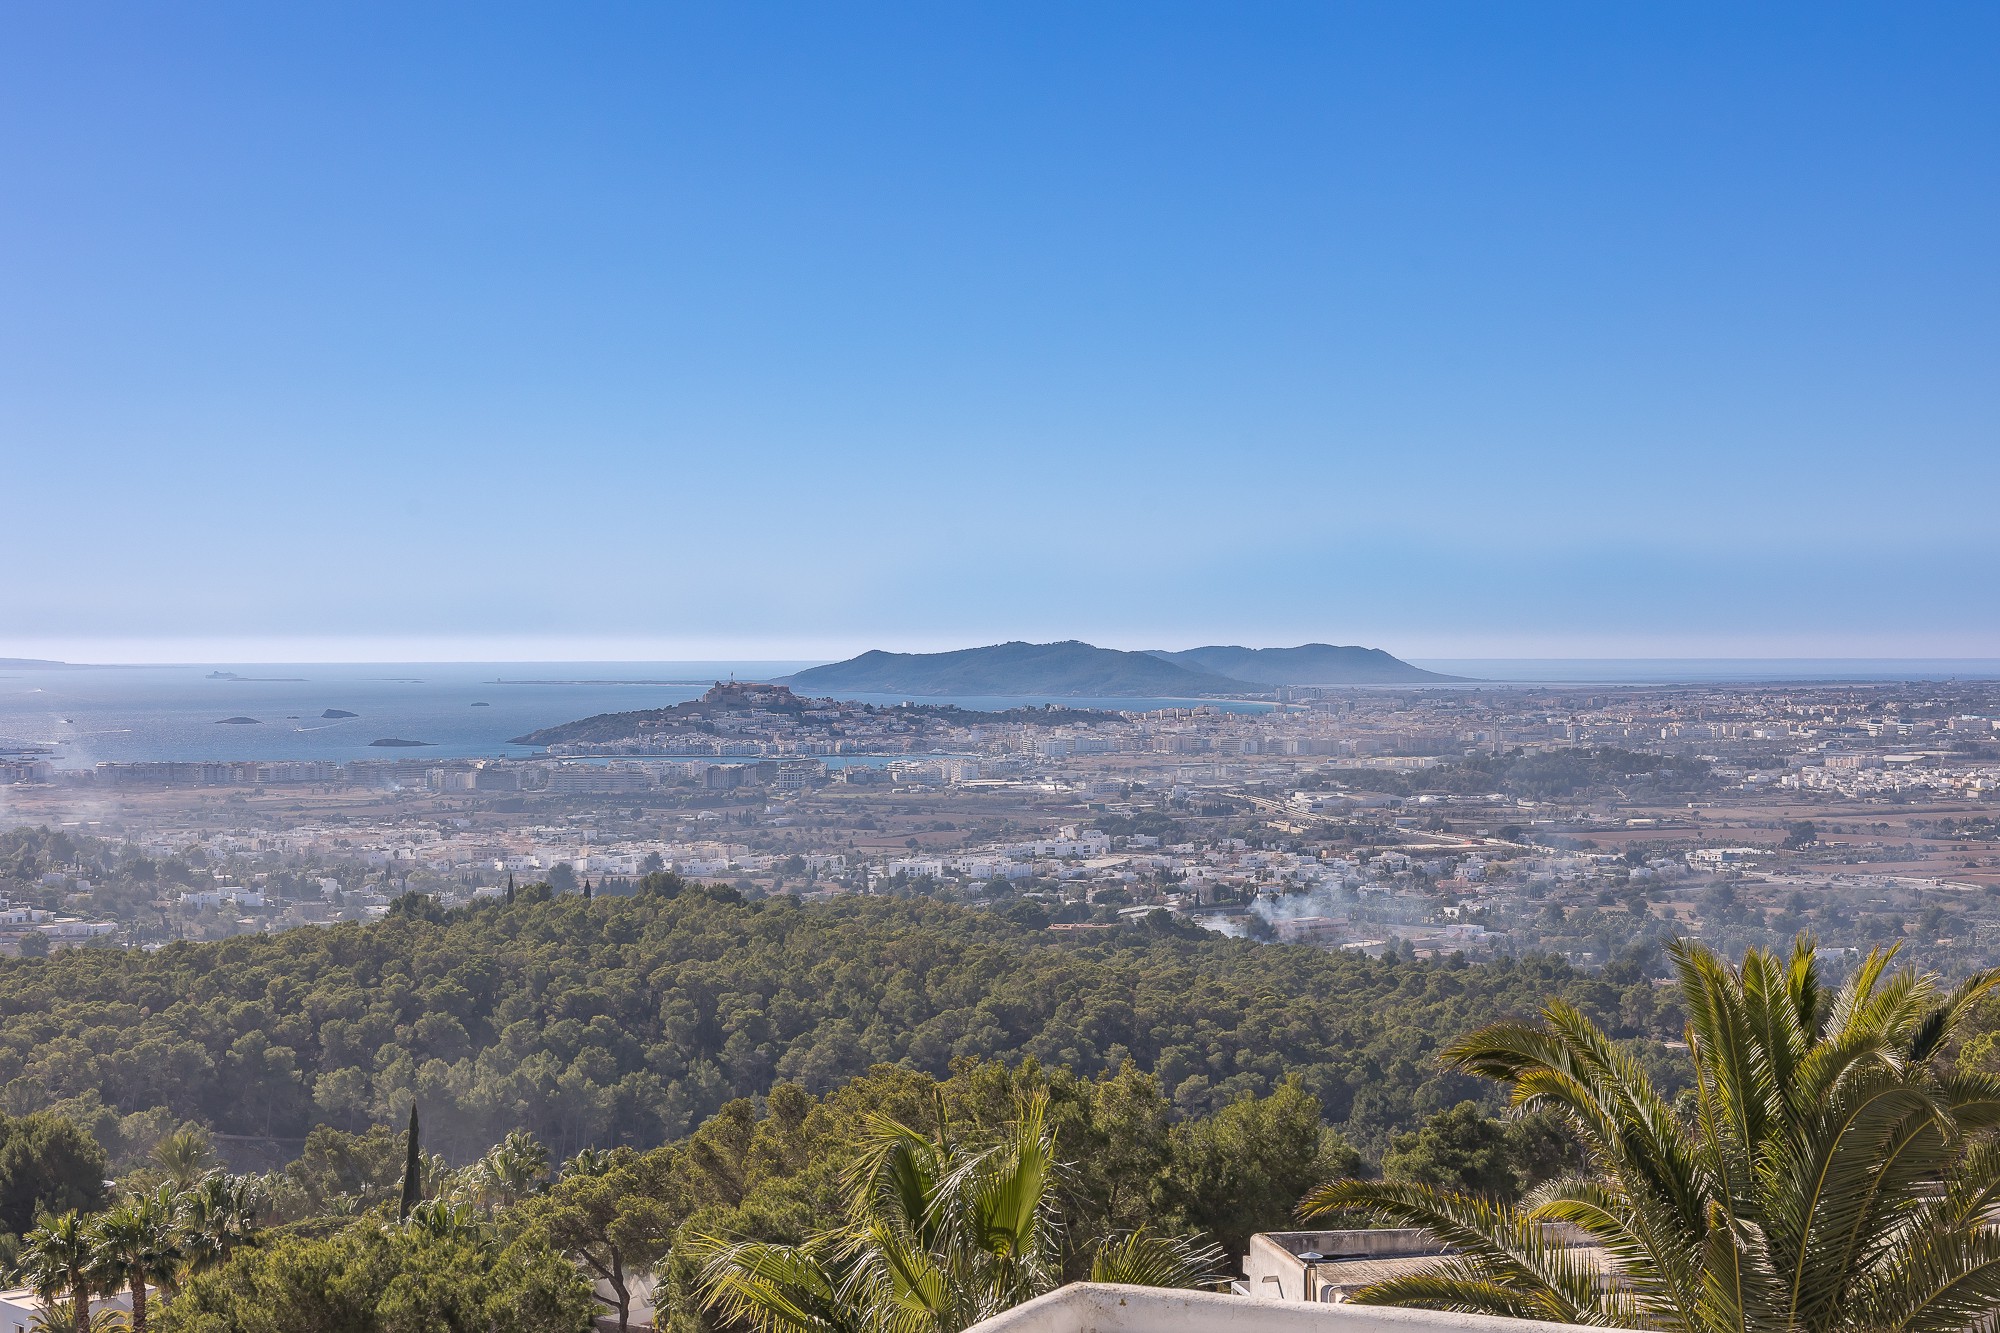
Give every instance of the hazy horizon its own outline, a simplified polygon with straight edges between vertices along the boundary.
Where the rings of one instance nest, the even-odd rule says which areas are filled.
[[[2000,657],[1893,655],[1752,655],[1730,656],[1654,655],[1432,656],[1393,654],[1414,666],[1470,679],[1520,683],[1678,679],[1723,681],[1874,678],[1918,679],[1960,673],[1972,679],[2000,675]],[[464,667],[587,669],[598,673],[575,678],[600,681],[641,669],[647,681],[683,683],[732,675],[776,677],[855,656],[850,654],[783,657],[727,656],[702,658],[618,657],[447,658],[391,657],[116,659],[0,658],[0,679],[11,670],[34,670],[4,665],[10,661],[47,661],[64,668],[146,668],[206,670],[380,667]],[[1169,650],[1210,645],[1154,645]],[[1260,644],[1243,646],[1288,647],[1292,644]]]

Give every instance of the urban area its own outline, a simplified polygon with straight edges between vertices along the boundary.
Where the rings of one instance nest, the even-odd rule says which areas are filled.
[[[379,916],[412,891],[450,907],[544,880],[560,891],[621,894],[655,871],[726,884],[745,895],[934,897],[976,904],[1055,932],[1112,932],[1163,911],[1226,934],[1334,949],[1421,957],[1549,952],[1581,967],[1601,966],[1648,940],[1693,935],[1726,952],[1810,929],[1832,959],[1889,939],[1931,966],[1961,968],[2000,960],[2000,686],[1978,683],[1283,690],[1271,706],[1231,703],[1119,713],[1045,706],[985,714],[914,704],[885,707],[797,697],[784,687],[726,683],[677,708],[585,719],[537,734],[544,756],[529,759],[105,764],[68,771],[55,756],[21,753],[1,761],[0,951],[11,955],[80,946],[135,947]]]

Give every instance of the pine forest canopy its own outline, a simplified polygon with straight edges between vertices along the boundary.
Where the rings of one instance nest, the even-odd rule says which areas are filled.
[[[565,1156],[591,1144],[649,1146],[679,1138],[725,1103],[789,1079],[818,1094],[883,1062],[942,1076],[956,1059],[1034,1059],[1090,1077],[1128,1062],[1156,1074],[1177,1113],[1206,1113],[1293,1075],[1364,1151],[1379,1156],[1392,1132],[1482,1091],[1477,1080],[1438,1068],[1432,1052],[1452,1035],[1564,995],[1620,1037],[1677,1035],[1682,1019],[1634,962],[1586,975],[1548,958],[1420,963],[1226,939],[1161,917],[1081,943],[985,911],[922,901],[857,897],[806,906],[786,897],[756,902],[659,874],[629,898],[551,896],[546,886],[524,887],[517,899],[446,911],[406,898],[385,921],[170,946],[155,953],[85,950],[0,963],[0,1087],[15,1110],[55,1109],[78,1116],[159,1112],[231,1134],[296,1140],[321,1123],[352,1131],[401,1122],[413,1100],[421,1107],[427,1148],[464,1161],[520,1128]]]

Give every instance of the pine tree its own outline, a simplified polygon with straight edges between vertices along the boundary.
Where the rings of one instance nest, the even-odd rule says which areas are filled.
[[[407,1221],[412,1211],[421,1200],[421,1171],[419,1127],[417,1106],[413,1099],[407,1137],[406,1160],[399,1211],[399,1221]]]

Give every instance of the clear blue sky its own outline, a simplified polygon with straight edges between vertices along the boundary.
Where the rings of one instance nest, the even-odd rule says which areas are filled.
[[[159,658],[810,656],[1071,635],[1122,647],[1358,640],[1412,655],[2000,655],[2000,5],[1417,4],[1333,5],[25,4],[0,6],[0,466],[8,515],[0,654]]]

